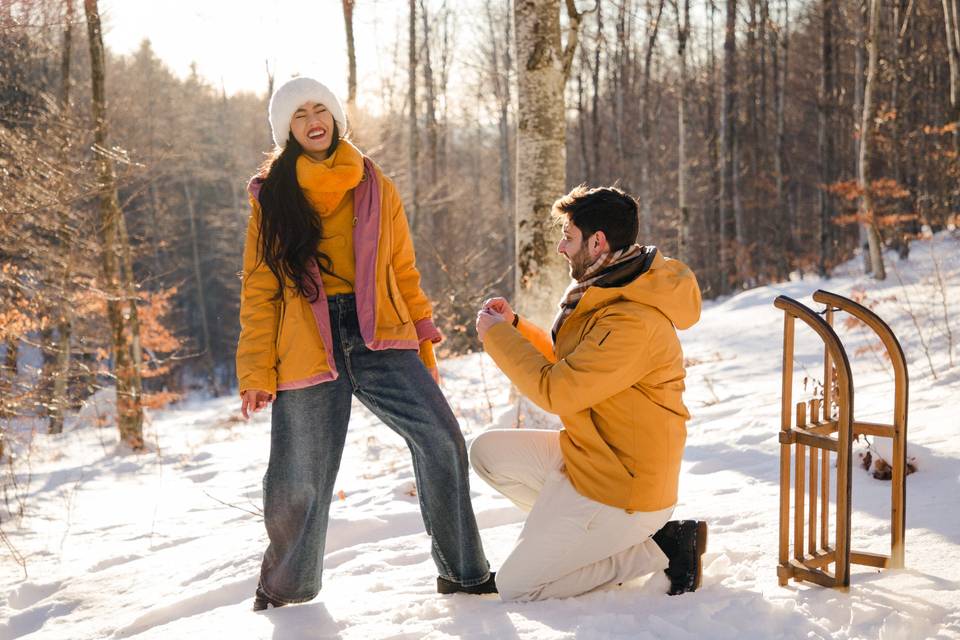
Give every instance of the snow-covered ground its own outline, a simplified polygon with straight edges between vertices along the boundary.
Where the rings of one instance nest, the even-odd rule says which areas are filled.
[[[0,638],[341,638],[371,640],[390,638],[901,638],[960,638],[960,414],[954,406],[960,395],[960,241],[943,233],[934,240],[915,243],[908,263],[888,255],[889,279],[880,285],[857,275],[857,263],[846,264],[831,281],[807,279],[752,290],[706,305],[701,323],[681,335],[688,361],[687,403],[692,413],[676,516],[708,519],[710,536],[702,590],[679,597],[666,597],[662,575],[573,599],[503,605],[494,596],[437,596],[434,569],[419,517],[412,470],[403,441],[356,404],[331,515],[322,593],[311,603],[255,614],[250,607],[265,536],[260,514],[261,478],[267,461],[269,420],[265,412],[244,424],[235,398],[192,400],[153,415],[148,428],[151,454],[118,454],[113,430],[78,426],[59,436],[36,436],[30,458],[26,514],[18,526],[6,521],[4,531],[26,560],[26,576],[4,547],[0,554]],[[771,303],[781,293],[813,305],[808,296],[819,287],[848,296],[860,290],[900,337],[910,366],[909,450],[920,470],[907,478],[907,569],[880,571],[854,565],[849,593],[803,584],[777,585],[779,414],[782,315]],[[512,424],[515,414],[505,380],[483,354],[443,362],[444,387],[468,440],[492,425]],[[837,324],[854,364],[857,419],[887,422],[892,410],[892,372],[864,330]],[[882,552],[889,542],[889,485],[857,467],[853,472],[854,548]],[[510,550],[523,515],[474,476],[474,502],[488,555],[495,569]],[[822,377],[817,339],[798,331],[796,398],[805,376]],[[947,316],[954,344],[950,367]],[[934,255],[945,287],[937,285]]]

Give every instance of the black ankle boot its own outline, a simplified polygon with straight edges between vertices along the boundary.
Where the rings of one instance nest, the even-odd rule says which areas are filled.
[[[676,595],[697,590],[701,584],[702,574],[702,557],[707,545],[707,525],[705,521],[686,520],[682,521],[669,521],[663,528],[653,535],[653,539],[668,558],[669,565],[665,572],[671,583],[668,595]]]
[[[259,584],[256,589],[253,607],[253,611],[260,611],[265,610],[271,607],[276,608],[284,606],[286,603],[279,602],[271,598],[264,592]]]
[[[495,572],[490,572],[489,578],[484,582],[477,585],[469,586],[464,586],[460,584],[442,577],[438,576],[437,581],[437,593],[444,594],[462,593],[478,595],[498,593],[495,581]]]

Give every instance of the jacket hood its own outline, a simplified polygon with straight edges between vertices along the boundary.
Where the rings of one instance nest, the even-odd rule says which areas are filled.
[[[647,246],[641,255],[616,267],[602,277],[585,295],[592,293],[588,306],[595,306],[617,299],[625,299],[656,308],[668,318],[677,329],[686,329],[692,326],[699,320],[701,309],[701,294],[695,275],[687,265],[678,260],[664,257],[654,246]]]

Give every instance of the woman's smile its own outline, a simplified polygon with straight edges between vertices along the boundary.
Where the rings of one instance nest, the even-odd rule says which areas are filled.
[[[305,153],[315,160],[322,160],[327,157],[332,143],[334,120],[332,113],[323,104],[309,101],[298,107],[291,119],[290,129],[296,139],[303,148]]]

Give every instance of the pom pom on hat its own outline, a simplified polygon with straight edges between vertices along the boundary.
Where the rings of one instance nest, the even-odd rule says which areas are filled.
[[[345,115],[342,105],[336,96],[328,87],[316,80],[308,77],[297,77],[286,82],[274,91],[269,104],[269,117],[274,141],[278,147],[284,148],[288,139],[290,130],[290,122],[297,108],[309,101],[323,104],[331,113],[342,136],[347,131],[347,124]]]

